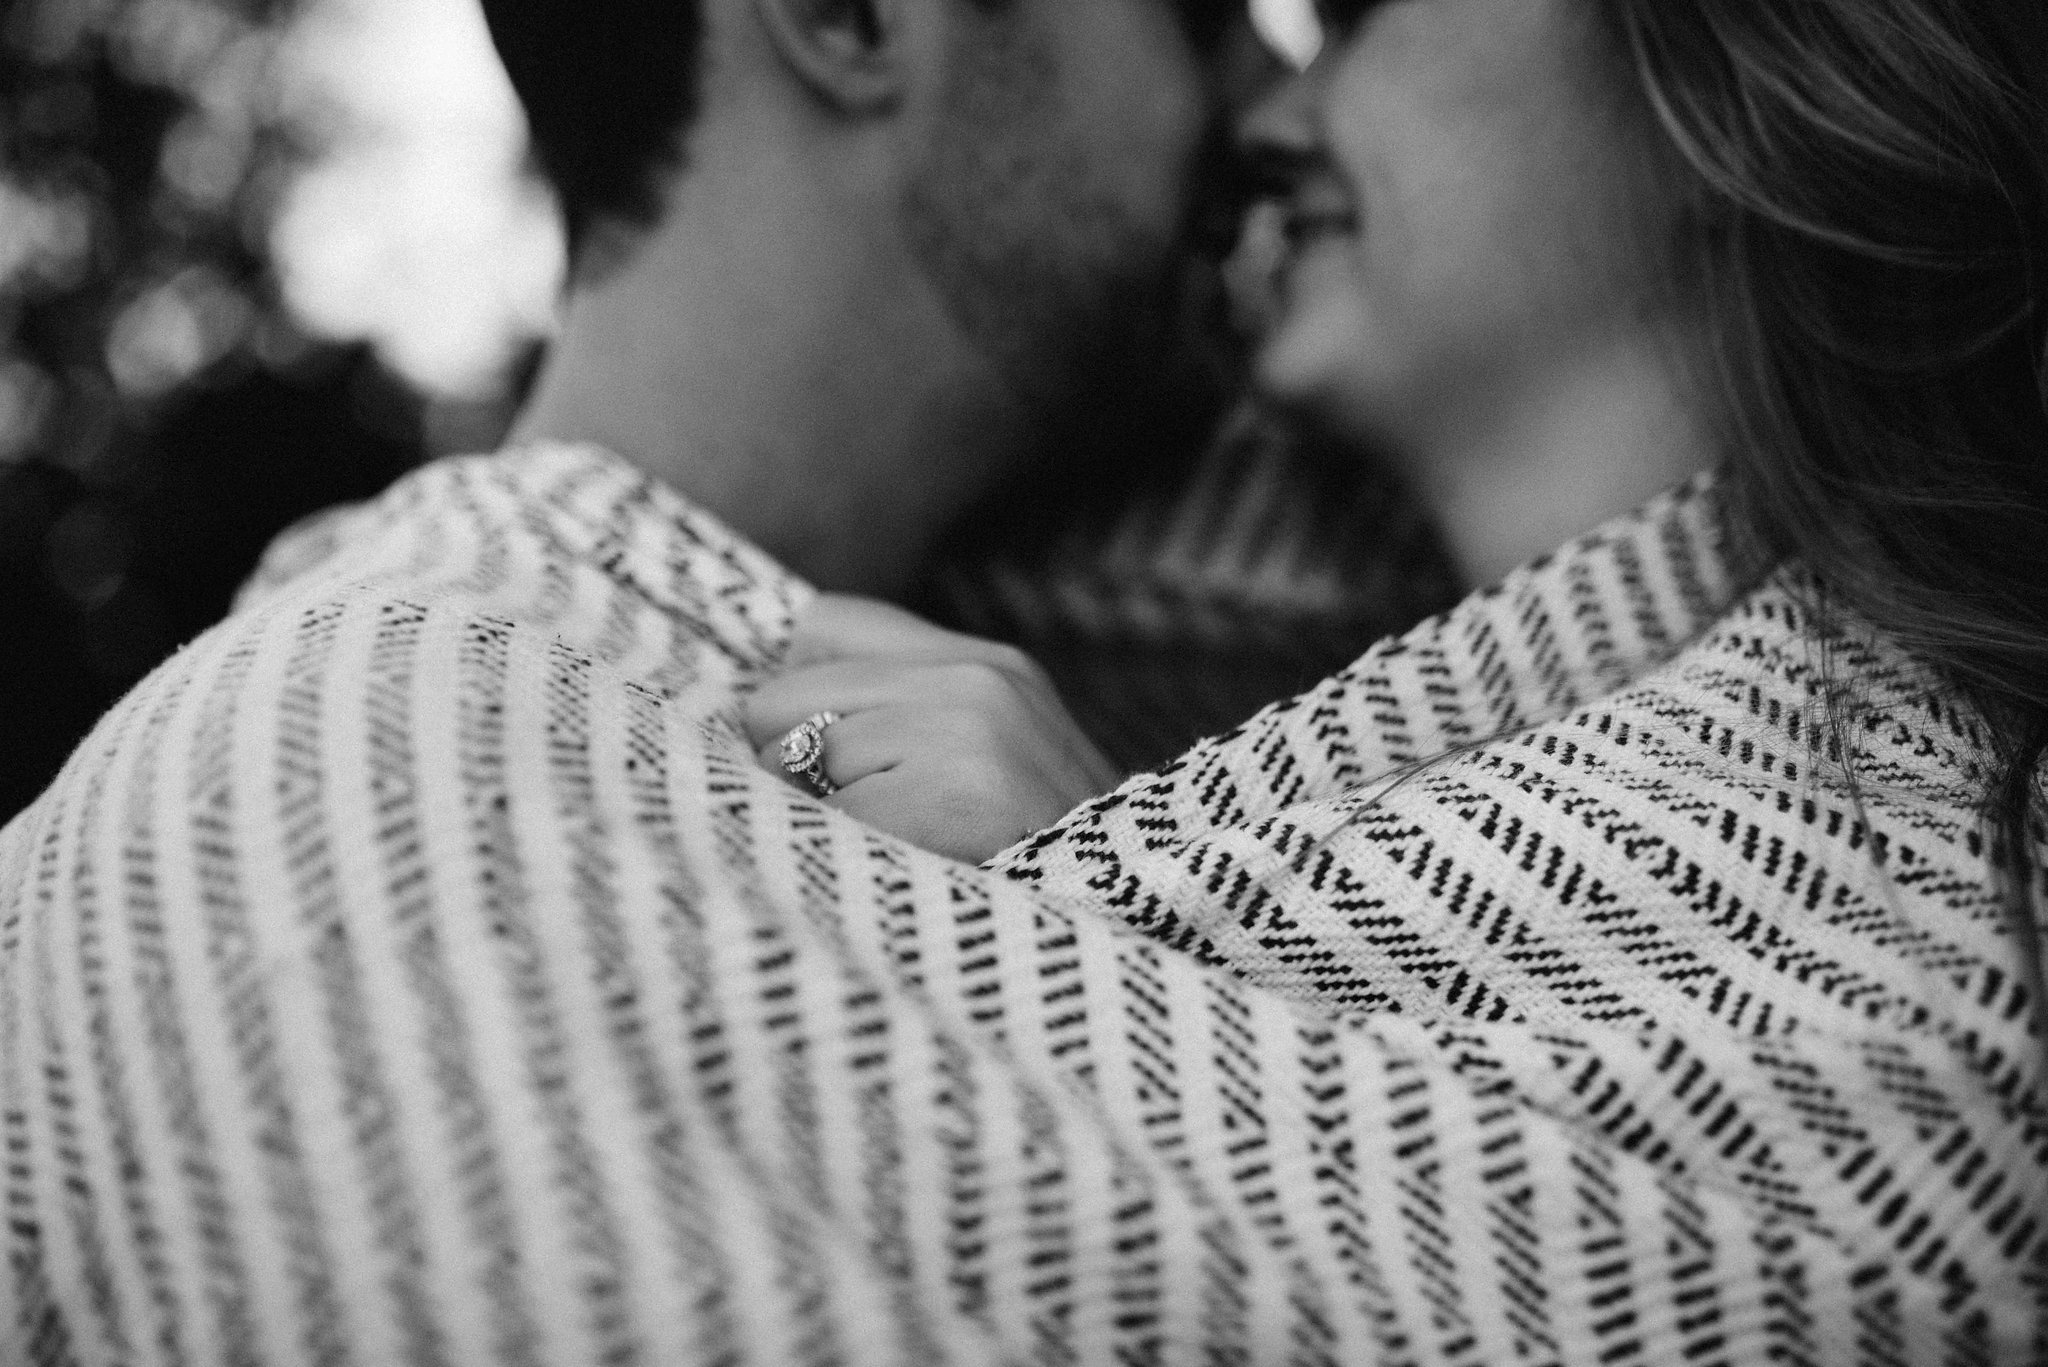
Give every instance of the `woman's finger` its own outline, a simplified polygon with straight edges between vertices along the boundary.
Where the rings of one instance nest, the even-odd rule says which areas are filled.
[[[748,737],[757,748],[769,746],[810,716],[828,710],[847,716],[893,701],[904,689],[906,668],[874,660],[836,660],[791,670],[768,679],[742,701],[742,718]]]
[[[826,777],[839,788],[849,788],[893,768],[902,758],[901,738],[907,734],[900,720],[893,717],[887,708],[842,716],[823,729],[821,765]],[[760,744],[757,753],[762,767],[775,773],[787,773],[780,760],[783,732]],[[805,786],[800,778],[793,781]]]
[[[877,600],[849,595],[818,594],[797,622],[785,660],[785,669],[794,670],[836,660],[890,657],[904,662],[961,659],[998,663],[1015,653],[1007,646],[940,628],[905,610]]]
[[[764,681],[742,704],[742,717],[750,742],[757,748],[768,745],[810,716],[829,709],[845,716],[893,705],[938,707],[962,701],[987,706],[1012,698],[1025,699],[1042,690],[1021,671],[990,660],[957,658],[914,659],[842,658],[789,670]]]
[[[1115,773],[1073,722],[1042,677],[971,659],[906,664],[900,660],[840,659],[792,671],[763,685],[747,703],[746,721],[762,768],[782,774],[781,739],[808,718],[830,710],[840,718],[823,729],[819,770],[836,788],[830,803],[850,815],[928,849],[978,863],[1114,783]]]

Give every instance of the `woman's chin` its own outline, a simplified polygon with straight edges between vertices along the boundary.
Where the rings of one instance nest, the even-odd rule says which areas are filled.
[[[1394,430],[1386,420],[1388,407],[1372,385],[1365,381],[1364,368],[1353,358],[1334,357],[1305,349],[1291,349],[1278,337],[1270,338],[1253,353],[1251,385],[1260,403],[1298,429],[1346,449],[1384,452]]]
[[[1313,407],[1314,390],[1303,384],[1301,376],[1283,362],[1276,361],[1270,348],[1261,346],[1254,354],[1250,378],[1254,394],[1262,404],[1273,410],[1295,416],[1308,416],[1307,410]]]
[[[1259,340],[1252,357],[1252,384],[1260,399],[1274,409],[1305,418],[1328,418],[1345,407],[1345,368],[1311,328],[1292,327],[1282,318]]]

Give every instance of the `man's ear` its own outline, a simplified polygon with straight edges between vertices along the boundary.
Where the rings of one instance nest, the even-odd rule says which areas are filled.
[[[887,113],[900,99],[906,77],[903,46],[904,6],[901,0],[753,0],[771,42],[791,70],[817,96],[845,114]]]

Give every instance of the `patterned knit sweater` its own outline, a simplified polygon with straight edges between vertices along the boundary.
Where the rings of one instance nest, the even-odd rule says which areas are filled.
[[[45,798],[0,834],[0,1132],[5,1148],[0,1363],[61,1364],[1189,1363],[1926,1364],[2045,1361],[2042,1042],[1971,801],[1984,761],[1974,724],[1882,639],[1809,625],[1796,572],[1737,586],[1716,556],[1712,491],[1681,491],[1572,545],[976,870],[880,837],[756,769],[732,702],[774,662],[807,589],[672,494],[601,451],[554,447],[441,464],[281,545],[239,612],[165,665],[107,718]],[[1854,690],[1855,794],[1813,727],[1823,656]]]

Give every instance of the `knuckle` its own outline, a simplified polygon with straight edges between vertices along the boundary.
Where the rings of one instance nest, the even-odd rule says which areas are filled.
[[[1006,643],[990,643],[989,648],[989,664],[1003,674],[1029,681],[1035,681],[1043,677],[1043,670],[1036,660],[1020,648]]]
[[[950,689],[959,697],[980,707],[1007,700],[1012,690],[1010,679],[999,667],[989,661],[973,660],[953,663],[945,667]]]

